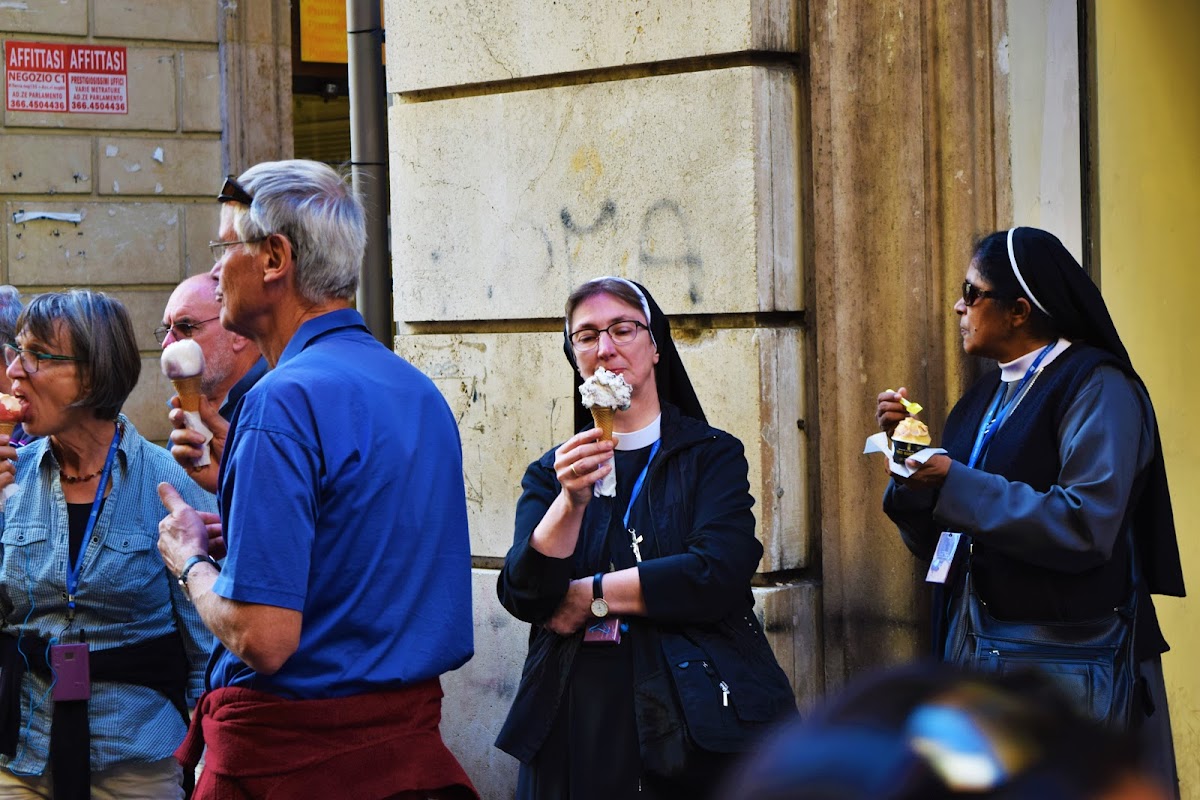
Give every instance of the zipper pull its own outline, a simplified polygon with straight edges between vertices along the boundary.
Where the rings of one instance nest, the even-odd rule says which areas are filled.
[[[729,704],[729,699],[730,691],[728,686],[726,682],[722,681],[718,684],[722,691],[723,697],[723,706],[728,708]]]

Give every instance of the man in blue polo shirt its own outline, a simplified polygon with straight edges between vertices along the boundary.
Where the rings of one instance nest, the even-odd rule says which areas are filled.
[[[469,548],[458,430],[447,404],[427,377],[375,340],[351,306],[365,243],[364,210],[344,180],[325,164],[298,160],[259,164],[223,186],[218,240],[213,244],[222,326],[253,340],[272,368],[244,397],[233,418],[221,465],[218,495],[227,555],[221,566],[208,551],[207,522],[164,483],[159,490],[169,514],[160,525],[160,552],[219,641],[210,666],[209,687],[178,757],[191,767],[207,743],[206,766],[194,796],[201,799],[237,789],[248,796],[363,797],[435,791],[475,796],[468,779],[440,739],[440,674],[461,666],[473,655]]]

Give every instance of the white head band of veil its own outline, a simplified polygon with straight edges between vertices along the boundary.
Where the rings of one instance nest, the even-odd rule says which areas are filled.
[[[608,280],[617,281],[626,285],[632,289],[639,299],[642,310],[645,316],[647,329],[653,344],[654,336],[650,328],[651,320],[651,316],[648,303],[642,291],[632,282],[624,278],[613,276],[601,276],[592,279],[586,283],[594,283],[600,281]],[[570,337],[570,319],[565,319],[564,324],[565,331],[568,337]]]
[[[1016,228],[1015,226],[1008,231],[1007,240],[1007,249],[1011,267],[1015,277],[1023,290],[1036,307],[1049,317],[1051,316],[1048,311],[1036,297],[1030,289],[1022,275],[1018,267],[1014,249],[1014,236]]]

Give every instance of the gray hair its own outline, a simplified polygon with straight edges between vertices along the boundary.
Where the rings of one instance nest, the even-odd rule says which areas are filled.
[[[141,361],[129,313],[120,301],[102,292],[77,289],[64,292],[50,292],[34,297],[20,315],[17,325],[19,333],[27,333],[45,343],[53,341],[60,331],[69,341],[74,357],[79,359],[79,381],[83,395],[70,406],[92,409],[97,419],[115,419],[140,377]]]
[[[22,309],[22,304],[18,290],[10,285],[0,285],[0,345],[15,343],[17,321]]]
[[[235,205],[234,227],[240,239],[254,239],[280,233],[290,240],[296,265],[296,285],[301,296],[314,304],[333,298],[344,300],[352,299],[357,289],[366,243],[365,211],[358,197],[343,175],[324,163],[306,159],[258,163],[241,174],[237,181],[254,198],[250,207]]]

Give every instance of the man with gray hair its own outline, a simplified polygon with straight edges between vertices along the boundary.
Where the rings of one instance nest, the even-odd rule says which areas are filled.
[[[375,339],[352,306],[366,241],[364,208],[342,177],[324,163],[294,160],[259,164],[223,185],[215,265],[222,326],[255,342],[272,368],[243,398],[233,416],[221,466],[218,493],[220,521],[199,515],[166,483],[158,488],[169,514],[160,524],[159,551],[218,640],[204,694],[188,737],[176,755],[192,768],[207,743],[206,764],[194,797],[476,797],[472,784],[440,738],[441,673],[458,668],[472,656],[470,561],[460,440],[452,412],[432,381]],[[229,555],[220,565],[209,552],[208,526],[221,528]]]

